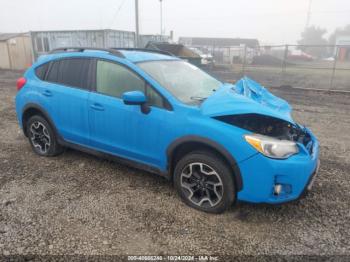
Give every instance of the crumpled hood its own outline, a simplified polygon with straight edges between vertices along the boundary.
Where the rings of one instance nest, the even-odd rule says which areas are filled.
[[[243,114],[261,114],[285,120],[295,125],[295,123],[291,116],[291,106],[284,100],[275,96],[258,83],[246,77],[244,77],[238,81],[235,85],[225,84],[204,101],[201,105],[201,113],[212,117],[217,116]]]

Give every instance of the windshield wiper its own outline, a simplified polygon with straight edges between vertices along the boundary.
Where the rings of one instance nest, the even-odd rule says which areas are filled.
[[[203,102],[206,98],[207,100],[207,97],[193,96],[191,96],[190,99],[193,100]]]
[[[195,96],[191,96],[190,99],[193,100],[202,102],[208,98],[209,97]],[[216,92],[216,89],[213,89],[212,91],[213,93]]]

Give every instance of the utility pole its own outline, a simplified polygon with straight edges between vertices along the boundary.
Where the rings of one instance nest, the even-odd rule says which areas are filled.
[[[309,4],[308,9],[306,21],[305,29],[309,27],[311,16],[311,10],[312,4],[312,0],[309,0]]]
[[[138,4],[138,0],[135,0],[135,26],[136,30],[135,35],[135,47],[137,48],[139,44],[138,41],[139,43],[139,19]]]
[[[158,0],[160,1],[160,34],[162,37],[163,33],[163,13],[162,4],[162,0]]]

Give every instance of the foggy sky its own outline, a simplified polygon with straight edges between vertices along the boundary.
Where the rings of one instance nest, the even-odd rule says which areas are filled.
[[[163,0],[163,21],[165,31],[168,35],[170,30],[174,30],[175,37],[184,36],[231,37],[250,38],[256,38],[264,44],[292,44],[296,42],[305,26],[309,0]],[[135,30],[134,15],[134,0],[0,0],[0,32],[19,32],[45,30],[98,29],[104,29]],[[350,24],[350,0],[313,0],[310,24],[320,26],[327,29],[329,34],[337,27],[341,27]],[[160,10],[159,0],[139,0],[140,20],[140,34],[160,34]]]

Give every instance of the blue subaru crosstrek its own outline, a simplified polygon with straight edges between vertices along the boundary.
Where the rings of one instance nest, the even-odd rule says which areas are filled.
[[[68,147],[118,160],[160,175],[170,179],[184,202],[190,206],[206,212],[221,213],[237,200],[258,203],[282,203],[297,199],[311,188],[319,165],[319,143],[309,129],[296,123],[291,117],[291,108],[287,102],[273,95],[263,87],[249,78],[243,78],[234,85],[222,83],[193,65],[176,57],[155,51],[136,49],[61,48],[41,57],[17,82],[16,108],[18,120],[35,153],[41,156],[56,156]]]

